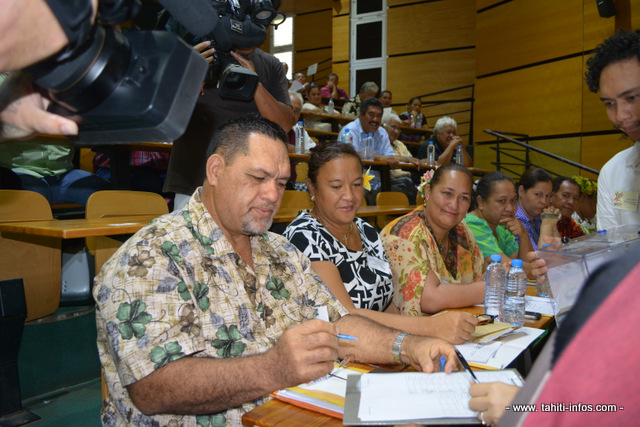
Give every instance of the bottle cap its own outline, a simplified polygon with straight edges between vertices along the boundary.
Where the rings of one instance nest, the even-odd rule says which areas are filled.
[[[299,122],[298,120],[298,125],[303,126],[304,124],[304,123],[301,119]]]
[[[512,267],[522,267],[523,263],[524,262],[520,259],[513,259],[511,263]]]
[[[502,258],[500,254],[492,254],[491,257],[491,261],[494,262],[501,262],[501,258]]]

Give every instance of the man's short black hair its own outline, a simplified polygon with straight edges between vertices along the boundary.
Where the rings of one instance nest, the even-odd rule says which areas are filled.
[[[209,145],[207,152],[207,158],[216,153],[220,153],[229,164],[239,154],[248,154],[249,148],[249,137],[251,133],[262,135],[272,139],[282,141],[285,146],[289,143],[287,135],[284,131],[278,124],[263,117],[257,114],[250,114],[226,122],[219,126],[216,130]]]
[[[603,69],[607,66],[613,63],[635,57],[640,61],[640,31],[637,30],[633,32],[618,31],[612,36],[608,38],[601,44],[597,46],[594,56],[588,59],[587,64],[587,70],[585,74],[587,86],[591,92],[596,93],[599,91],[600,77]]]
[[[362,102],[360,106],[360,115],[361,115],[365,114],[369,107],[373,106],[375,107],[379,107],[382,112],[383,108],[382,104],[377,97],[370,97],[368,98],[367,98],[363,101]]]

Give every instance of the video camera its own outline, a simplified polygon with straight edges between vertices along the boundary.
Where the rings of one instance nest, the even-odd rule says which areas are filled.
[[[211,40],[211,47],[215,48],[214,59],[208,70],[206,82],[207,86],[217,86],[221,97],[248,101],[252,99],[258,83],[258,77],[256,73],[239,65],[230,52],[236,48],[251,48],[259,46],[266,41],[266,26],[273,25],[277,26],[286,20],[285,15],[277,11],[280,0],[211,0],[211,4],[218,16],[218,23],[213,31],[201,38],[195,37],[183,31],[181,26],[176,26],[174,22],[168,22],[167,28],[176,32],[188,42],[192,44],[196,44],[204,40]]]
[[[96,23],[91,25],[92,6],[90,0],[46,0],[70,41],[69,46],[59,53],[24,70],[52,102],[48,111],[71,118],[79,124],[79,135],[75,138],[79,143],[104,144],[151,141],[168,141],[178,139],[186,128],[208,70],[207,61],[187,43],[169,31],[130,31],[123,35],[117,28],[117,24],[130,20],[140,11],[140,0],[100,0]],[[216,67],[222,67],[219,72],[221,84],[231,92],[246,93],[250,79],[228,59],[231,48],[247,46],[243,39],[253,44],[259,39],[257,26],[272,22],[278,13],[270,0],[159,0],[160,4],[195,37],[214,40],[218,49]],[[257,46],[265,41],[266,31],[263,26],[261,42],[251,46]],[[248,14],[251,24],[246,23]]]

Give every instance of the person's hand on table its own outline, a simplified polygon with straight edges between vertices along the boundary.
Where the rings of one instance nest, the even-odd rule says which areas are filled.
[[[527,253],[526,259],[530,264],[531,269],[531,273],[536,276],[542,276],[547,272],[547,268],[545,260],[538,257],[535,251]],[[542,236],[542,243],[550,246],[554,250],[558,249],[561,245],[561,240],[559,237],[547,236]]]
[[[469,408],[474,411],[478,412],[478,419],[488,425],[496,425],[504,413],[506,408],[514,398],[520,389],[519,387],[500,382],[493,382],[489,383],[472,383],[469,389],[469,393],[471,397],[469,401]]]
[[[435,328],[438,332],[438,337],[443,339],[453,344],[461,344],[469,340],[476,327],[478,321],[477,317],[469,313],[457,311],[447,311],[447,312],[437,316],[428,317],[429,321],[435,323]]]
[[[335,324],[319,320],[309,320],[289,329],[282,335],[276,344],[267,354],[273,360],[265,370],[279,382],[284,381],[285,386],[290,386],[308,382],[314,380],[330,373],[334,366],[334,361],[338,359],[338,352],[339,344]]]
[[[45,111],[51,101],[43,97],[33,86],[30,80],[19,72],[9,76],[5,82],[0,86],[0,141],[12,139],[25,139],[34,136],[39,133],[55,135],[78,135],[78,126],[73,120]]]
[[[455,353],[455,347],[441,339],[434,338],[416,335],[407,335],[404,339],[401,348],[401,362],[410,364],[416,371],[430,373],[439,369],[441,356],[447,357],[444,371],[448,373],[459,369],[458,359]]]

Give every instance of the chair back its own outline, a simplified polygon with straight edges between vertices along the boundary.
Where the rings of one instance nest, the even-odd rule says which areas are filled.
[[[140,191],[118,190],[104,190],[93,193],[89,198],[86,207],[86,218],[97,218],[138,215],[163,215],[169,212],[168,206],[164,198],[156,193]],[[105,262],[112,256],[121,245],[121,241],[107,237],[86,237],[86,248],[95,256],[95,272],[99,272]]]
[[[424,203],[424,197],[423,195],[418,193],[416,197],[416,205],[423,205]]]
[[[23,278],[27,312],[26,322],[49,315],[59,308],[61,289],[61,240],[58,238],[28,235],[19,233],[4,233],[0,233],[0,247],[2,251],[0,258],[0,280]],[[45,197],[36,192],[21,190],[0,190],[0,222],[19,221],[53,220],[50,204]]]
[[[311,209],[313,205],[310,198],[310,194],[305,191],[285,190],[281,204],[281,208],[295,208],[300,210],[307,209]]]
[[[379,192],[376,197],[376,206],[410,206],[409,200],[407,195],[401,192]],[[385,215],[380,215],[376,217],[376,224],[381,231],[387,224],[393,220],[397,216]]]

